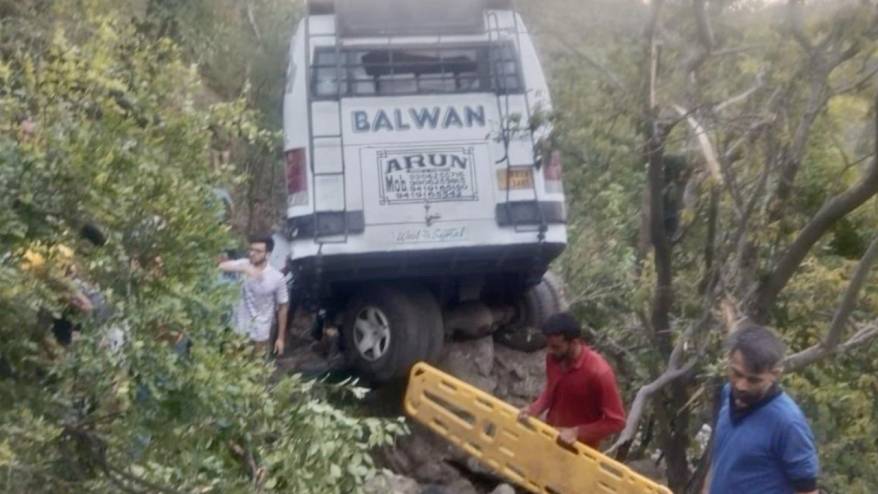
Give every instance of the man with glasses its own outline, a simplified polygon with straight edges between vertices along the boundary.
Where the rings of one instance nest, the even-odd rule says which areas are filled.
[[[271,236],[250,237],[247,259],[224,261],[219,264],[220,269],[225,272],[242,273],[244,278],[240,299],[235,308],[234,325],[236,331],[247,336],[256,344],[257,352],[267,353],[269,349],[272,325],[277,321],[277,336],[274,346],[274,353],[279,356],[284,354],[289,296],[283,274],[267,262],[274,246],[274,242]]]

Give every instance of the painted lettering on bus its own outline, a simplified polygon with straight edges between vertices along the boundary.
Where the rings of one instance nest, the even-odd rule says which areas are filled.
[[[454,154],[434,153],[408,155],[400,158],[394,158],[387,160],[386,165],[385,174],[389,174],[393,172],[410,171],[414,169],[435,168],[457,168],[462,170],[466,170],[468,163],[468,157]]]
[[[486,115],[484,106],[478,105],[474,107],[466,106],[459,109],[453,106],[442,108],[437,106],[428,108],[428,107],[386,110],[380,109],[371,114],[364,110],[356,110],[352,112],[352,120],[353,130],[359,133],[389,131],[404,131],[412,129],[442,129],[484,127],[486,123]]]

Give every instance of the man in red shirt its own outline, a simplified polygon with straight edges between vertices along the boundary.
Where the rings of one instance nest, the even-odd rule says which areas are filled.
[[[547,381],[543,392],[533,403],[520,411],[519,419],[523,421],[532,416],[539,417],[546,413],[545,422],[560,430],[559,442],[570,446],[578,440],[596,449],[600,446],[601,441],[623,429],[625,424],[625,413],[613,370],[603,357],[586,345],[581,339],[581,328],[578,322],[571,314],[565,312],[554,315],[547,319],[541,328],[547,339],[546,373]]]

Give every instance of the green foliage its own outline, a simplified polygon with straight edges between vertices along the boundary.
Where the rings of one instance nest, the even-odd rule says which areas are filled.
[[[8,492],[241,492],[264,491],[338,493],[355,492],[374,472],[369,450],[392,442],[405,428],[399,421],[358,417],[332,405],[326,392],[362,395],[364,390],[346,384],[335,390],[294,377],[272,378],[272,366],[253,356],[248,344],[222,327],[231,294],[219,284],[213,258],[231,239],[227,228],[220,224],[213,187],[234,181],[233,167],[215,156],[233,145],[275,150],[278,134],[263,129],[245,100],[215,104],[205,111],[196,100],[201,92],[200,77],[171,39],[144,34],[139,23],[110,13],[105,2],[74,2],[84,8],[75,15],[23,17],[4,25],[0,46],[0,253],[0,484]],[[51,318],[69,310],[73,273],[98,289],[111,309],[107,318],[70,315],[82,328],[82,337],[66,348],[58,347],[50,333]],[[77,234],[84,224],[98,224],[108,238],[103,248],[92,245]],[[58,246],[72,248],[72,261]]]

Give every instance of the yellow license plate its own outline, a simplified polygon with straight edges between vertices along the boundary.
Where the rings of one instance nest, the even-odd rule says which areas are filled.
[[[528,167],[513,167],[509,168],[504,168],[497,170],[497,181],[500,190],[505,190],[509,189],[514,190],[533,188],[533,179],[532,168]]]

